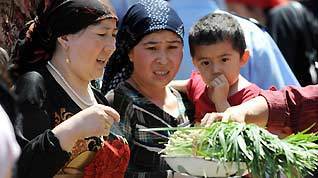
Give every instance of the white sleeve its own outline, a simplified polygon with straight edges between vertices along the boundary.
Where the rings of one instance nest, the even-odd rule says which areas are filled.
[[[11,177],[13,167],[20,154],[20,148],[16,140],[16,139],[12,125],[8,116],[0,104],[0,166],[0,178],[7,178]]]

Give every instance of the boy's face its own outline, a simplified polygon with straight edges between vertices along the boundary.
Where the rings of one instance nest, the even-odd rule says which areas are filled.
[[[209,86],[212,81],[219,75],[224,74],[229,83],[230,86],[234,84],[238,80],[240,69],[240,67],[244,65],[247,61],[248,55],[248,51],[245,52],[242,58],[240,57],[240,53],[232,48],[232,43],[228,41],[224,41],[222,42],[217,42],[216,44],[206,45],[200,45],[194,46],[195,54],[193,57],[193,62],[196,67],[199,71],[204,82]]]

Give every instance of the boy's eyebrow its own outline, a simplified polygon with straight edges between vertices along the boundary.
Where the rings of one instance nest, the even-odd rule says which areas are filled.
[[[207,59],[211,59],[211,57],[199,56],[201,57],[197,58],[198,61]]]
[[[222,54],[216,57],[219,58],[230,56],[233,54],[230,53],[226,53]]]
[[[216,58],[220,58],[230,56],[233,54],[227,53],[224,54],[222,54],[216,57]],[[211,59],[211,57],[209,56],[200,56],[200,57],[196,59],[198,60]]]

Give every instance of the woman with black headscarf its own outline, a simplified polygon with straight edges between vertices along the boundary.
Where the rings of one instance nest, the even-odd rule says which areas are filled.
[[[117,47],[106,67],[103,86],[104,92],[117,87],[117,88],[108,92],[106,97],[111,106],[119,112],[121,119],[119,124],[120,130],[129,143],[131,150],[130,162],[125,176],[131,178],[146,177],[144,178],[167,177],[169,168],[158,152],[165,147],[163,143],[167,142],[170,133],[168,131],[156,132],[142,132],[138,130],[142,128],[173,127],[188,125],[191,123],[191,108],[184,95],[167,85],[175,76],[179,68],[181,62],[183,50],[183,24],[176,12],[170,7],[166,1],[160,0],[142,0],[130,8],[126,14],[119,29],[117,40]]]
[[[111,8],[97,0],[42,0],[38,5],[36,19],[28,24],[25,30],[21,32],[15,53],[13,73],[18,75],[15,92],[18,96],[19,104],[23,119],[17,120],[15,125],[18,130],[18,141],[23,150],[18,165],[18,176],[23,178],[34,177],[46,178],[51,177],[93,177],[97,174],[101,177],[114,177],[112,174],[118,172],[115,177],[121,177],[127,165],[129,154],[129,148],[117,139],[109,142],[104,141],[104,136],[109,134],[112,123],[119,120],[119,114],[109,106],[103,95],[89,85],[90,81],[102,76],[105,65],[115,48],[115,37],[117,30],[117,18]],[[110,165],[117,169],[109,169]],[[111,146],[113,143],[116,147]]]

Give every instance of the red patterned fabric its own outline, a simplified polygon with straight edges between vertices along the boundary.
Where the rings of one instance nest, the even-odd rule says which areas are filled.
[[[84,178],[123,178],[128,165],[130,156],[130,152],[129,145],[123,142],[122,140],[116,139],[116,140],[104,142],[101,149],[97,152],[95,157],[93,161],[87,166],[84,169]]]

